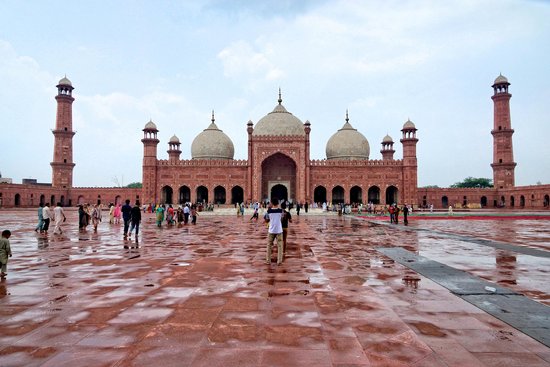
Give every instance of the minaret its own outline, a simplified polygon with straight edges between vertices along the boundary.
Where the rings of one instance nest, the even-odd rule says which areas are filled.
[[[511,128],[510,107],[509,102],[512,95],[507,91],[510,84],[506,78],[500,74],[495,80],[492,86],[495,94],[491,97],[494,103],[494,127],[491,133],[493,136],[493,162],[491,166],[493,169],[493,183],[495,188],[500,189],[510,188],[515,186],[515,168],[517,164],[514,162],[512,136],[515,131]]]
[[[144,138],[141,140],[144,146],[143,164],[142,173],[142,202],[149,204],[158,202],[157,191],[157,146],[159,142],[157,136],[158,130],[154,122],[151,119],[145,126],[143,130],[144,134]]]
[[[170,139],[168,145],[169,143],[169,149],[167,152],[169,156],[169,162],[172,163],[176,163],[179,161],[181,152],[180,147],[180,143],[181,145],[179,138],[175,135],[173,135]]]
[[[393,139],[388,135],[386,135],[383,139],[381,145],[382,143],[381,155],[382,153],[382,159],[385,161],[394,159],[393,156],[395,152],[393,148],[393,143],[394,145]]]
[[[417,204],[417,168],[416,145],[418,141],[416,137],[416,132],[417,130],[413,122],[408,119],[404,124],[402,130],[403,135],[401,141],[403,148],[403,194],[401,197],[403,200],[402,204]]]
[[[52,168],[52,186],[56,188],[71,188],[73,184],[73,169],[75,165],[73,162],[73,155],[72,140],[75,133],[72,129],[72,104],[74,100],[72,93],[73,87],[69,79],[65,77],[59,81],[57,86],[58,90],[58,94],[55,98],[57,102],[56,124],[55,128],[52,132],[54,136],[54,148],[53,161],[50,163]]]

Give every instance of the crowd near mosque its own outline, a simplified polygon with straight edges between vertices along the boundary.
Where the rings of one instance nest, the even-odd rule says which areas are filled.
[[[251,210],[253,214],[248,221],[258,222],[259,218],[263,218],[267,231],[266,264],[271,264],[271,258],[273,242],[277,243],[277,266],[283,263],[287,248],[288,227],[292,220],[292,209],[298,217],[302,208],[306,214],[312,209],[320,209],[324,212],[335,212],[339,215],[348,215],[356,213],[362,215],[389,216],[391,224],[399,224],[401,214],[403,224],[408,226],[408,217],[412,212],[412,206],[405,204],[400,206],[395,203],[389,206],[378,206],[371,202],[364,204],[334,204],[325,202],[321,203],[294,203],[290,201],[274,198],[261,202],[243,203],[234,203],[237,217],[244,217],[246,208]],[[164,204],[150,204],[142,205],[136,200],[133,206],[128,198],[123,205],[110,203],[106,209],[108,211],[109,225],[123,225],[123,240],[133,239],[138,243],[142,214],[149,213],[154,215],[155,223],[158,228],[167,227],[180,227],[188,225],[196,225],[200,210],[214,211],[215,205],[203,203],[195,204],[189,202],[180,205]],[[51,226],[53,235],[63,235],[66,218],[65,210],[59,201],[52,210],[49,203],[41,203],[37,211],[38,222],[34,229],[40,236],[48,237]],[[90,224],[92,230],[96,233],[103,220],[103,208],[101,204],[78,204],[78,227],[80,232],[86,232]],[[4,230],[0,239],[0,253],[1,277],[6,278],[8,258],[12,255],[9,239],[12,233],[8,230]],[[449,207],[448,215],[453,215],[452,207]],[[433,213],[433,205],[429,205],[429,211]]]

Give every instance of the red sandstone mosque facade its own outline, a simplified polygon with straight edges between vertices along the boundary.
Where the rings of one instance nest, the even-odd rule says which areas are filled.
[[[213,112],[210,125],[193,140],[191,147],[191,160],[181,160],[180,140],[174,135],[168,142],[168,159],[158,159],[158,127],[150,120],[143,129],[143,188],[73,188],[73,174],[72,139],[75,133],[72,128],[73,85],[65,76],[58,84],[56,125],[54,131],[54,148],[51,185],[0,183],[0,207],[32,207],[47,202],[71,206],[81,203],[103,203],[140,200],[143,204],[196,202],[225,204],[268,200],[272,197],[300,202],[317,202],[338,203],[411,204],[415,207],[433,204],[435,208],[460,207],[499,207],[521,209],[549,209],[550,185],[516,187],[514,177],[515,166],[512,139],[514,131],[511,127],[509,81],[501,74],[492,85],[494,91],[493,158],[492,162],[494,189],[417,188],[416,126],[408,119],[401,130],[402,159],[394,159],[393,139],[389,136],[382,138],[381,160],[370,159],[370,146],[367,139],[351,125],[347,114],[342,128],[335,132],[326,145],[326,159],[314,160],[310,159],[310,121],[303,122],[283,107],[280,92],[278,102],[273,110],[256,123],[249,121],[246,127],[248,138],[248,155],[246,160],[234,160],[234,147],[230,138],[216,125]]]

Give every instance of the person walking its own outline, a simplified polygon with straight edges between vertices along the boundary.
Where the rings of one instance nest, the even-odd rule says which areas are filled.
[[[66,221],[66,217],[63,209],[60,202],[57,202],[56,206],[53,211],[54,213],[54,217],[55,225],[53,233],[56,234],[58,233],[61,234],[63,233],[61,226],[62,226],[62,223]]]
[[[191,222],[194,226],[196,223],[198,214],[197,211],[197,207],[194,203],[191,207],[191,216],[192,220]]]
[[[259,212],[259,203],[255,202],[253,206],[254,211],[252,217],[251,216],[250,221],[254,220],[253,219],[257,222],[259,215],[258,210]]]
[[[131,217],[131,212],[132,208],[130,205],[130,200],[126,198],[125,202],[125,206],[124,204],[121,209],[122,217],[124,224],[123,235],[124,233],[124,238],[127,238],[130,223]]]
[[[296,207],[296,212],[297,216],[299,216],[301,208],[301,206],[300,202],[297,202]]]
[[[43,218],[44,222],[43,229],[43,234],[46,236],[49,228],[50,222],[52,215],[52,213],[49,207],[50,204],[49,203],[45,203],[45,205],[43,209]]]
[[[135,238],[136,242],[138,240],[139,228],[141,220],[141,215],[140,204],[137,200],[134,206],[131,210],[131,225],[129,235],[130,238],[135,227],[136,232],[135,233]]]
[[[115,207],[113,203],[110,203],[109,206],[109,223],[112,224],[114,223],[114,217]]]
[[[40,203],[38,210],[38,223],[35,229],[35,233],[36,232],[42,233],[43,229],[44,220],[43,219],[43,210],[44,204],[42,203]]]
[[[406,203],[403,208],[403,219],[404,225],[408,225],[408,219],[409,209]]]
[[[120,223],[121,213],[121,204],[119,203],[117,203],[114,210],[114,222],[115,224],[119,224]]]
[[[97,229],[98,225],[102,220],[102,214],[100,206],[96,204],[97,205],[94,205],[91,216],[92,218],[92,222],[94,229],[95,232],[97,232]]]
[[[188,224],[190,213],[190,211],[189,204],[186,203],[183,209],[184,219],[184,224]]]
[[[269,226],[268,231],[268,239],[266,253],[266,264],[269,265],[271,264],[271,259],[273,240],[276,239],[277,241],[277,265],[281,265],[283,261],[283,232],[281,220],[283,211],[279,206],[279,200],[276,198],[272,198],[271,203],[272,206],[267,210],[266,217],[266,223],[267,221]]]
[[[292,222],[292,217],[290,212],[286,208],[286,203],[282,203],[280,208],[284,211],[283,212],[281,219],[281,223],[283,232],[283,258],[286,253],[287,237],[288,233],[288,224]]]
[[[11,235],[11,231],[5,229],[2,233],[0,240],[0,257],[1,269],[0,276],[3,280],[7,275],[7,269],[8,257],[12,257],[11,247],[10,244],[9,239]]]
[[[309,204],[307,200],[304,205],[304,209],[306,214],[308,213]]]
[[[164,205],[159,205],[156,210],[156,221],[157,225],[159,228],[162,227],[162,223],[164,219],[164,215],[165,211]]]
[[[394,211],[394,220],[395,224],[398,224],[400,210],[398,206],[396,205],[398,204],[395,204]]]

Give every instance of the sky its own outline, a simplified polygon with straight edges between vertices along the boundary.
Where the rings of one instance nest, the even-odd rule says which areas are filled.
[[[167,159],[168,140],[175,134],[181,140],[182,159],[191,159],[191,141],[208,126],[214,109],[217,126],[233,140],[236,159],[247,159],[247,121],[256,123],[276,106],[280,87],[285,108],[302,121],[311,121],[311,159],[324,159],[327,140],[343,126],[347,109],[351,124],[369,140],[371,159],[381,159],[381,141],[387,133],[395,140],[395,159],[402,159],[401,128],[408,118],[417,126],[418,185],[446,187],[469,176],[491,178],[493,109],[491,84],[501,72],[510,82],[516,186],[550,182],[550,2],[505,0],[325,1],[320,0],[236,1],[103,1],[77,2],[30,0],[26,1],[0,0],[0,118],[1,136],[0,173],[19,184],[24,177],[50,183],[54,138],[51,132],[55,125],[57,82],[66,75],[74,84],[73,129],[74,187],[111,187],[141,181],[143,126],[152,118],[159,130],[158,159]]]

